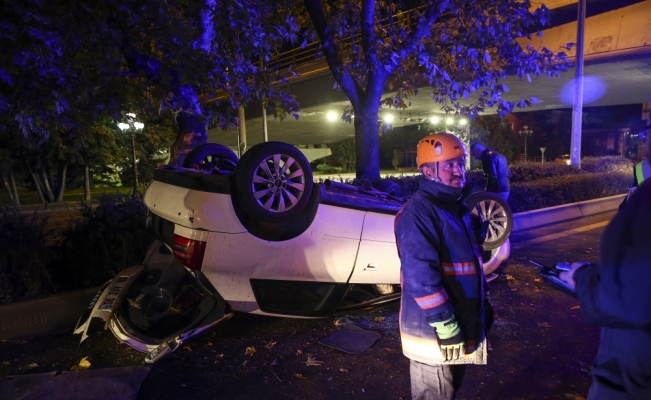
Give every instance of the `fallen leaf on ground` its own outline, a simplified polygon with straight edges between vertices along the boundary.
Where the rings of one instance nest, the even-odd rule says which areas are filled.
[[[252,346],[246,348],[245,355],[252,356],[257,350]]]
[[[36,363],[32,363],[28,365],[28,367],[33,368],[38,367],[38,364]]]
[[[224,358],[224,354],[223,353],[221,354],[216,355],[216,357],[222,359],[220,358]]]
[[[207,341],[206,346],[212,346],[214,345],[210,342],[208,342]]]
[[[386,317],[382,316],[380,317],[376,317],[373,319],[375,322],[379,322],[384,321]]]
[[[506,275],[506,279],[507,281],[514,280],[516,279],[511,275],[507,274]]]
[[[344,373],[348,373],[348,370],[344,368],[340,368],[340,370],[339,368],[340,372]]]
[[[181,348],[183,349],[191,352],[192,350],[190,346],[188,345],[186,345]]]
[[[552,326],[546,322],[541,322],[543,323],[538,323],[538,326],[544,328],[549,328]]]
[[[268,341],[270,342],[265,342],[264,348],[265,347],[267,349],[272,349],[276,344],[276,342]]]
[[[339,327],[344,325],[344,323],[341,319],[337,319],[337,321],[336,319],[334,323],[335,325],[335,326]]]
[[[541,282],[541,279],[540,278],[536,278],[535,277],[534,282],[539,283]]]
[[[317,360],[315,355],[309,354],[308,353],[307,361],[304,363],[308,366],[320,366],[325,362]]]
[[[307,379],[301,374],[295,374],[296,378],[303,379]]]
[[[585,396],[584,398],[582,395],[575,393],[568,393],[564,395],[566,396],[565,397],[572,400],[585,400]]]
[[[571,311],[572,310],[580,309],[580,305],[576,305],[576,306],[571,307]]]
[[[78,365],[72,367],[71,370],[71,371],[82,370],[86,370],[90,368],[91,364],[88,360],[87,357],[83,357],[80,361]]]
[[[297,350],[296,355],[300,355],[299,356],[303,354],[303,351],[301,350]]]

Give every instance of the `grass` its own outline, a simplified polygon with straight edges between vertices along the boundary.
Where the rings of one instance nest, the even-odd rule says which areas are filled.
[[[132,187],[95,187],[91,189],[91,199],[95,199],[104,194],[114,194],[118,192],[125,194],[132,194]],[[37,205],[42,204],[37,192],[18,187],[18,193],[21,205],[21,206],[30,205]],[[82,201],[84,198],[84,191],[83,187],[78,189],[70,190],[65,192],[63,198],[64,202],[71,202]],[[9,204],[10,200],[5,189],[0,192],[0,203],[2,206]]]

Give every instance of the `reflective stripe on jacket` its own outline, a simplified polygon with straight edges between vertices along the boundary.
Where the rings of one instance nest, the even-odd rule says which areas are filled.
[[[480,248],[476,238],[472,220],[473,216],[464,204],[457,201],[460,195],[460,189],[421,179],[420,188],[406,204],[396,218],[395,231],[401,262],[401,294],[400,327],[403,351],[408,358],[431,365],[442,364],[443,360],[435,331],[429,324],[446,320],[454,315],[466,339],[467,355],[458,362],[482,364],[486,363],[483,305],[484,295],[484,280]]]
[[[651,176],[651,165],[645,160],[644,160],[636,164],[634,171],[635,179],[634,186],[639,186],[647,179]]]

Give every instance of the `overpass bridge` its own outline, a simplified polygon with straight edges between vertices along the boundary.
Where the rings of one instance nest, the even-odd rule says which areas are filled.
[[[588,0],[585,25],[584,88],[584,106],[602,106],[626,104],[640,104],[650,102],[651,88],[651,0],[629,0],[615,1]],[[328,155],[327,145],[354,136],[354,126],[337,118],[349,103],[342,91],[333,88],[334,82],[325,59],[316,54],[318,43],[313,43],[304,49],[297,49],[281,54],[278,61],[283,65],[293,64],[300,76],[290,82],[291,91],[297,98],[301,106],[298,121],[291,117],[281,122],[267,118],[268,138],[294,144],[303,149],[311,160]],[[531,82],[513,76],[503,82],[511,89],[504,97],[507,101],[536,96],[541,102],[521,111],[528,111],[571,108],[575,70],[571,68],[559,77],[533,77]],[[576,42],[577,24],[577,0],[550,0],[544,3],[552,9],[554,20],[563,22],[544,30],[541,38],[534,36],[529,43],[535,47],[542,46],[555,50],[569,42]],[[411,105],[407,110],[380,109],[381,116],[393,115],[393,127],[417,124],[430,124],[444,116],[428,94],[428,88],[424,85],[418,95],[410,97]],[[244,108],[247,147],[264,141],[261,105],[253,103]],[[236,149],[238,145],[237,131],[226,132],[215,129],[208,133],[209,142],[218,142]],[[567,52],[570,60],[574,60],[576,46]],[[337,116],[333,121],[327,117],[333,111]]]

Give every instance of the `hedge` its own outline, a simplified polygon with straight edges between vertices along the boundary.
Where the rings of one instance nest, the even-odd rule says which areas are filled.
[[[145,230],[146,207],[140,198],[118,194],[100,196],[96,208],[81,203],[81,218],[69,221],[65,227],[48,228],[47,217],[42,217],[35,213],[31,215],[21,214],[17,208],[5,208],[0,215],[0,303],[32,298],[39,295],[86,288],[100,285],[113,277],[124,268],[141,263],[149,246],[155,240]]]
[[[14,207],[6,207],[0,211],[0,303],[9,302],[55,290],[49,279],[48,263],[51,258],[51,248],[46,244],[53,234],[53,230],[47,227],[47,217],[39,216],[36,212],[30,215],[22,214]]]
[[[631,183],[631,172],[607,172],[588,174],[578,174],[552,177],[529,182],[516,182],[511,185],[511,194],[508,201],[514,213],[578,202],[621,194],[626,192]]]
[[[569,165],[550,162],[543,164],[536,162],[517,162],[509,167],[512,173],[511,182],[529,182],[540,179],[561,176],[587,173],[610,172],[628,172],[631,176],[632,182],[632,174],[633,164],[631,160],[621,156],[607,156],[603,157],[586,157],[581,160],[581,170],[573,165]]]
[[[128,196],[118,193],[114,195],[104,195],[99,197],[97,207],[91,207],[82,203],[81,219],[71,220],[61,233],[55,251],[57,265],[52,268],[57,272],[52,276],[56,286],[62,290],[72,290],[100,285],[113,277],[123,269],[141,263],[149,246],[155,240],[145,229],[147,209],[141,198]]]
[[[47,217],[21,214],[16,208],[4,208],[0,214],[0,303],[30,298],[46,293],[79,289],[99,285],[110,279],[122,269],[141,262],[153,238],[145,230],[146,207],[139,196],[134,198],[118,194],[100,197],[97,206],[92,208],[82,203],[81,218],[55,230],[48,228]],[[512,170],[520,177],[538,177],[534,180],[526,182],[515,179],[512,183],[509,201],[513,212],[521,212],[625,193],[632,181],[632,163],[620,157],[604,157],[597,159],[584,158],[581,172],[570,166],[555,164],[517,163]],[[388,177],[400,186],[403,197],[409,198],[419,188],[420,176]],[[484,183],[483,172],[476,170],[467,172],[467,193],[482,191]],[[343,182],[360,185],[359,180],[339,179]]]
[[[520,212],[566,204],[626,193],[632,182],[632,171],[619,172],[581,173],[569,175],[562,175],[539,179],[527,182],[517,182],[511,183],[511,193],[508,201],[513,212]],[[418,189],[421,176],[406,176],[404,177],[390,177],[386,178],[399,184],[402,196],[408,199]],[[472,171],[467,174],[467,179],[465,193],[469,194],[484,190],[484,182],[483,173]]]

